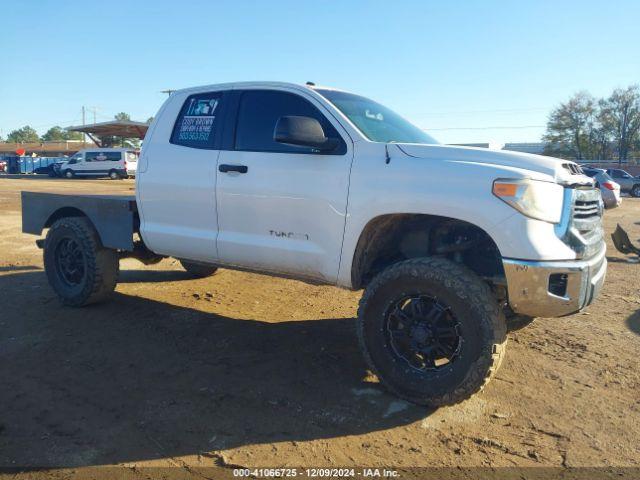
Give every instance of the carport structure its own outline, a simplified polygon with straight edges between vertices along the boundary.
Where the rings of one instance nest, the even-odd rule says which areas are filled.
[[[111,121],[91,124],[80,126],[67,127],[68,131],[80,132],[85,134],[99,147],[103,146],[99,138],[106,137],[136,138],[142,141],[149,127],[147,123],[132,121],[128,120],[126,121]]]

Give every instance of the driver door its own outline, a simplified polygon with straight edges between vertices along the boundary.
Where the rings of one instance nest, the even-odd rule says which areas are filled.
[[[346,215],[349,175],[353,153],[351,140],[338,123],[323,112],[323,107],[312,98],[305,98],[297,92],[281,90],[247,90],[237,93],[235,142],[230,150],[222,150],[219,157],[216,194],[217,198],[219,227],[217,245],[221,262],[253,270],[265,271],[333,283],[337,277]],[[338,139],[338,147],[325,154],[310,147],[285,145],[274,140],[274,131],[277,121],[284,116],[306,116],[318,119],[327,137]]]

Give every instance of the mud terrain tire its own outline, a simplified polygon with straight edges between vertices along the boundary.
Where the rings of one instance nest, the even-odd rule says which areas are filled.
[[[103,301],[112,293],[117,283],[119,268],[119,259],[117,251],[103,247],[95,229],[88,219],[81,217],[66,217],[56,221],[49,230],[45,240],[43,256],[46,274],[50,284],[64,305],[78,307]]]
[[[414,403],[434,407],[456,404],[481,391],[501,365],[506,345],[506,321],[502,311],[486,283],[466,267],[441,258],[428,257],[408,260],[392,265],[377,275],[367,287],[361,300],[358,312],[358,335],[362,351],[370,368],[388,390],[400,397]],[[399,342],[393,340],[399,332],[418,331],[426,322],[434,307],[438,310],[426,342],[440,342],[442,338],[432,339],[440,332],[443,319],[455,324],[456,346],[453,359],[442,365],[437,365],[430,356],[417,355],[418,361],[429,366],[417,368],[410,362],[415,362],[416,355],[399,355]],[[421,312],[411,324],[411,328],[402,326],[394,330],[390,329],[391,322],[399,322],[397,308],[406,308],[414,312],[413,301],[421,302],[415,308]],[[411,342],[421,341],[425,339],[424,329],[420,335],[415,334]],[[407,300],[409,307],[397,307]],[[434,347],[423,347],[432,352]]]

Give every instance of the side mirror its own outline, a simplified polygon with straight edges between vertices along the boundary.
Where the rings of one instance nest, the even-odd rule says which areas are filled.
[[[310,147],[326,152],[335,149],[338,144],[338,140],[334,138],[327,138],[323,129],[319,121],[311,117],[299,116],[283,116],[278,119],[274,132],[274,141],[285,144]]]

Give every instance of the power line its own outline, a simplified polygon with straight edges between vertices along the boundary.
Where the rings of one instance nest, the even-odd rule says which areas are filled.
[[[426,128],[422,130],[429,131],[467,130],[497,130],[520,129],[545,128],[547,125],[526,125],[522,126],[497,126],[475,127],[454,127],[432,128]]]
[[[425,112],[422,116],[429,116],[433,115],[437,116],[456,115],[462,115],[482,113],[482,114],[489,113],[518,113],[523,112],[548,111],[551,109],[547,108],[543,108],[540,107],[536,108],[525,108],[503,109],[476,110],[462,111],[431,112]]]

